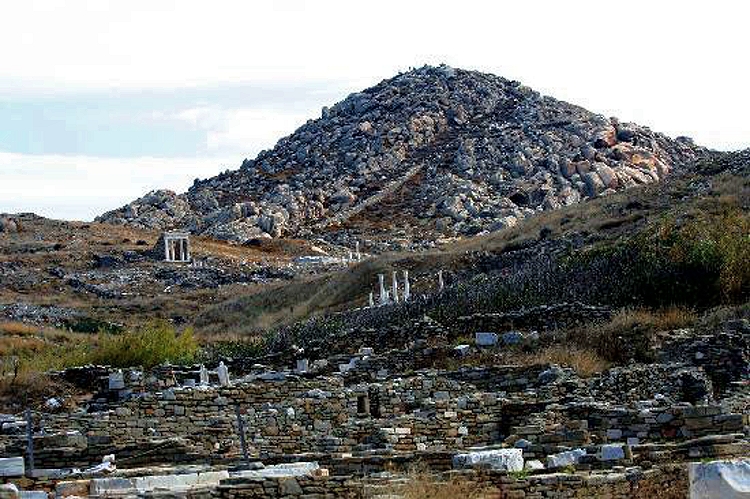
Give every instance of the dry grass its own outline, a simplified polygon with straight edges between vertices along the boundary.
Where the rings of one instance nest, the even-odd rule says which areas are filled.
[[[44,372],[50,370],[55,370],[85,363],[87,352],[91,349],[92,336],[50,329],[36,328],[35,335],[28,334],[21,336],[0,335],[0,410],[14,412],[22,409],[29,405],[40,403],[48,398],[62,393],[59,386],[53,385]],[[19,329],[25,333],[27,329]]]
[[[444,481],[426,471],[414,471],[409,473],[405,481],[391,484],[385,492],[378,492],[379,495],[392,496],[404,499],[488,499],[498,497],[499,491],[493,487],[454,477],[448,481]]]
[[[31,335],[36,333],[39,331],[39,327],[30,325],[22,322],[12,321],[0,323],[0,335],[17,335],[15,336]]]
[[[717,307],[704,314],[700,319],[698,324],[700,328],[710,330],[721,328],[724,323],[728,321],[740,319],[746,319],[750,320],[750,300],[742,304]]]
[[[48,379],[45,375],[38,373],[22,373],[15,376],[8,376],[0,379],[0,406],[4,410],[17,411],[26,407],[33,401],[40,401],[55,394],[50,392],[53,388]]]
[[[624,309],[616,313],[603,329],[613,331],[624,330],[629,329],[635,326],[645,326],[655,331],[667,331],[689,327],[693,326],[698,319],[697,315],[693,310],[682,307],[671,306],[667,308],[658,310],[638,309]]]
[[[0,337],[0,357],[17,356],[29,353],[35,353],[43,350],[46,346],[44,340],[34,337],[4,336],[6,337]]]
[[[47,327],[37,327],[35,334],[15,335],[0,334],[0,378],[19,379],[39,373],[92,363],[116,364],[129,363],[128,359],[133,359],[133,366],[140,363],[157,362],[166,358],[179,361],[187,351],[194,356],[198,347],[189,330],[179,334],[165,323],[152,323],[138,330],[141,334],[131,331],[116,335],[106,333],[92,334],[71,332]]]
[[[658,310],[638,309],[623,309],[616,313],[608,322],[591,324],[579,329],[568,332],[567,337],[568,343],[596,353],[600,357],[614,363],[625,363],[632,360],[640,362],[651,362],[653,344],[657,333],[667,331],[694,326],[698,320],[697,314],[690,309],[678,307],[670,307]]]
[[[594,350],[567,345],[552,345],[540,351],[527,354],[522,354],[514,358],[514,362],[523,365],[556,364],[569,367],[575,370],[578,375],[582,377],[589,377],[593,375],[604,371],[609,368],[611,364],[603,358]]]

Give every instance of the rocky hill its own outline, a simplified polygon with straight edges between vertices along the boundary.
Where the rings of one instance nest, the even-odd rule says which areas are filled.
[[[157,190],[121,208],[102,215],[98,221],[150,229],[181,228],[212,237],[240,242],[263,237],[321,237],[347,243],[349,239],[427,241],[443,236],[470,235],[515,225],[520,218],[637,185],[658,181],[680,165],[686,165],[707,152],[686,138],[672,139],[635,124],[623,123],[541,94],[521,84],[497,76],[442,66],[420,68],[384,81],[323,110],[320,118],[310,121],[253,160],[245,160],[240,168],[194,184],[185,194]]]

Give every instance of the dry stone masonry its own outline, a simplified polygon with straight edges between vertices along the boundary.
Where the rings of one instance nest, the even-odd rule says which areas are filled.
[[[694,346],[702,345],[706,357],[677,359],[672,363],[623,366],[581,379],[572,369],[556,365],[462,367],[457,369],[403,368],[405,359],[420,358],[420,340],[405,350],[349,345],[349,352],[321,358],[298,357],[294,365],[254,365],[231,373],[229,365],[163,366],[148,372],[92,366],[58,373],[61,378],[96,391],[84,411],[69,413],[50,410],[4,417],[0,429],[0,471],[10,497],[18,490],[56,491],[57,496],[147,496],[162,488],[198,497],[374,497],[381,491],[393,491],[414,466],[427,466],[432,480],[467,480],[490,488],[503,497],[653,497],[654,491],[667,490],[684,498],[690,489],[711,497],[741,486],[750,453],[747,373],[735,370],[719,389],[710,380],[723,378],[729,371],[712,368],[711,359],[740,358],[747,364],[747,350],[732,354],[737,343],[728,342],[723,349],[704,333],[692,337]],[[482,351],[519,347],[514,340],[528,332],[499,330],[475,333]],[[720,330],[718,335],[746,334],[750,325],[735,321]],[[427,322],[422,326],[440,339],[439,326]],[[710,461],[718,464],[703,468],[690,464]],[[533,311],[513,316],[532,321]],[[689,343],[687,332],[679,341]]]

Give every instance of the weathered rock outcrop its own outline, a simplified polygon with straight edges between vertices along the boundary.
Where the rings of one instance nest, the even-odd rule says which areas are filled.
[[[240,168],[196,183],[181,196],[168,191],[154,191],[122,208],[102,215],[100,221],[150,228],[181,228],[223,239],[242,241],[259,237],[306,236],[324,229],[353,227],[366,232],[373,221],[420,233],[425,238],[446,234],[469,234],[511,226],[519,219],[542,210],[553,209],[632,186],[658,181],[677,167],[698,158],[706,151],[684,138],[673,140],[646,128],[597,115],[576,106],[545,96],[519,83],[496,76],[442,66],[421,68],[397,76],[322,110],[322,117],[307,122],[291,135],[280,140],[274,148],[242,163]]]
[[[20,224],[15,219],[8,217],[0,216],[0,233],[17,233],[20,229]]]

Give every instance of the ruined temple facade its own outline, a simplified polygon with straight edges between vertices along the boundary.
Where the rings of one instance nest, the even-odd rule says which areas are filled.
[[[189,263],[191,259],[189,236],[188,232],[164,232],[158,241],[155,248],[155,255],[159,258],[163,257],[165,262]]]

